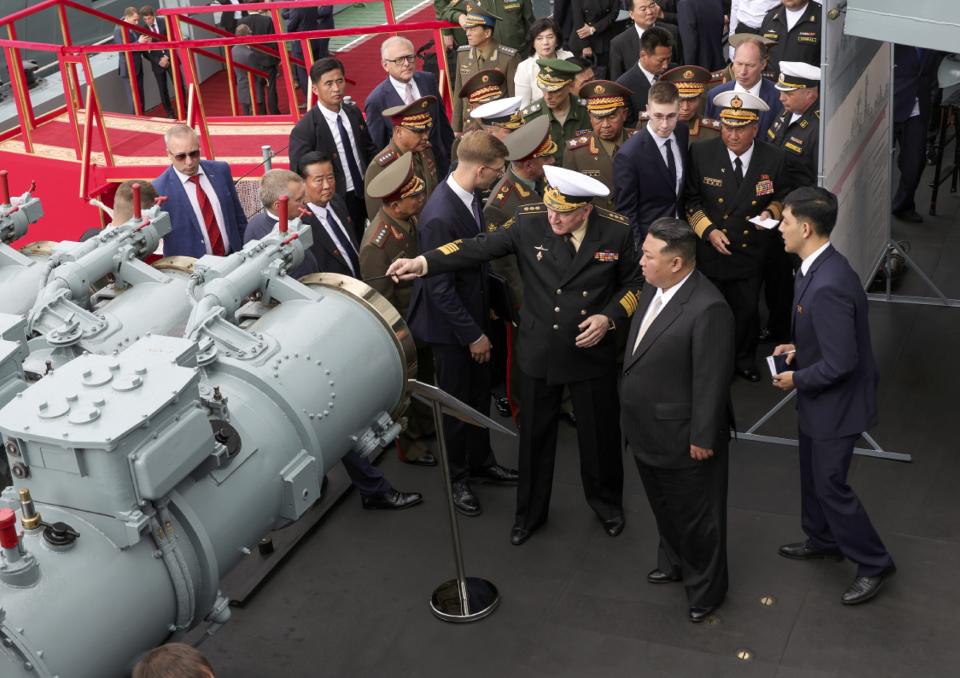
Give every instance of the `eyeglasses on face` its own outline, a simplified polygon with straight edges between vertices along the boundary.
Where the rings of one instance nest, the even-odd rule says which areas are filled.
[[[401,65],[405,63],[410,64],[414,64],[416,56],[412,55],[405,55],[392,59],[384,59],[388,62],[397,65]]]
[[[179,162],[184,162],[188,158],[192,160],[196,160],[200,158],[200,149],[196,149],[188,152],[175,153],[177,154],[170,153],[175,160]]]

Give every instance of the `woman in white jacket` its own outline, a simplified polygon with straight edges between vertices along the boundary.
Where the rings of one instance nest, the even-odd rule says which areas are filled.
[[[542,92],[535,82],[540,69],[536,62],[539,59],[555,58],[566,59],[574,55],[569,51],[556,49],[559,43],[559,31],[555,22],[549,16],[537,20],[531,25],[526,42],[532,46],[533,54],[518,65],[515,74],[515,95],[522,97],[521,107],[526,107],[531,103],[542,98]]]

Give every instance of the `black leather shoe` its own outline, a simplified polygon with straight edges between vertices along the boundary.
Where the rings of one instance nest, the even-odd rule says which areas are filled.
[[[425,452],[415,459],[401,458],[403,462],[414,466],[433,467],[437,466],[438,462],[431,452]]]
[[[739,369],[739,368],[735,370],[736,375],[741,377],[748,381],[753,382],[760,382],[760,376],[758,372],[754,369]]]
[[[625,526],[625,521],[623,516],[619,516],[608,519],[602,521],[604,531],[611,537],[615,537],[622,533]]]
[[[663,572],[658,568],[649,572],[647,576],[647,581],[652,584],[661,584],[677,582],[681,581],[681,577],[679,575]]]
[[[513,545],[517,546],[522,544],[529,539],[533,532],[532,530],[516,525],[514,525],[511,530],[510,540]]]
[[[396,443],[399,459],[404,463],[417,466],[432,467],[437,465],[437,460],[432,454],[426,444],[419,440],[409,440],[404,437],[403,442],[399,437]]]
[[[910,223],[922,223],[924,220],[922,216],[914,209],[906,209],[892,212],[893,216],[903,221]]]
[[[822,549],[814,546],[808,542],[791,543],[781,546],[778,551],[779,555],[787,558],[799,560],[818,559],[828,559],[838,561],[842,560],[843,556],[839,551],[831,549]]]
[[[896,571],[896,567],[892,566],[879,575],[870,577],[864,576],[857,576],[841,598],[843,604],[848,605],[854,605],[863,603],[868,601],[877,595],[883,583],[894,575]]]
[[[414,492],[412,493],[402,492],[392,489],[383,493],[367,496],[361,496],[363,509],[401,510],[412,507],[422,502],[422,494]]]
[[[689,607],[689,620],[693,623],[702,623],[716,608],[712,606],[710,607]]]
[[[498,464],[494,464],[471,474],[471,478],[487,483],[511,485],[518,483],[519,474],[517,470],[504,467]]]
[[[498,413],[502,417],[508,417],[512,416],[512,411],[509,400],[506,396],[495,398],[494,401],[495,407]]]
[[[478,516],[482,511],[480,504],[477,498],[473,493],[469,485],[466,481],[461,481],[452,483],[453,500],[457,511],[466,516]]]

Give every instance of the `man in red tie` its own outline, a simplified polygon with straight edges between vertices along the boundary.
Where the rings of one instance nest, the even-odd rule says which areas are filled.
[[[238,198],[229,167],[225,162],[200,160],[199,140],[193,129],[180,123],[169,128],[164,137],[171,164],[153,183],[159,194],[168,197],[164,205],[171,218],[172,230],[162,241],[165,256],[180,255],[198,257],[208,254],[223,256],[241,248],[247,220]]]

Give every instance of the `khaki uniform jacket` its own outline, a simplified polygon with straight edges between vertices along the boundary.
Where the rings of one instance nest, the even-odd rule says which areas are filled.
[[[429,145],[424,151],[413,153],[413,159],[414,173],[425,182],[425,198],[429,197],[439,182],[437,162]],[[369,186],[372,179],[380,173],[403,154],[392,140],[389,145],[377,154],[370,163],[367,168],[364,179],[364,187]],[[375,215],[381,206],[381,200],[372,198],[366,194],[365,202],[368,215]]]
[[[452,122],[454,132],[463,132],[465,123],[469,121],[467,108],[463,99],[456,96],[463,84],[472,76],[481,70],[496,69],[504,73],[506,77],[507,96],[514,96],[514,81],[517,66],[520,60],[516,49],[499,44],[495,40],[491,40],[489,44],[483,50],[465,45],[459,47],[457,53],[456,73],[454,85],[452,91],[454,96]]]
[[[411,221],[394,220],[381,209],[377,213],[365,233],[359,251],[361,278],[368,279],[383,276],[390,264],[398,258],[413,258],[419,255],[415,223]],[[389,300],[402,316],[406,317],[414,281],[403,281],[395,284],[391,278],[382,278],[367,283]]]
[[[590,132],[567,141],[567,146],[563,158],[563,167],[580,172],[598,180],[611,188],[611,194],[605,198],[594,198],[594,204],[613,211],[616,203],[616,196],[614,192],[613,161],[613,156],[609,155],[594,133]],[[637,130],[624,127],[620,136],[615,142],[614,156],[626,140],[636,134]]]
[[[536,101],[520,112],[525,122],[541,115],[547,115],[550,120],[550,134],[558,149],[555,158],[556,164],[562,166],[567,142],[580,135],[592,132],[592,128],[587,108],[581,103],[580,99],[570,94],[570,106],[567,117],[562,125],[543,100]]]
[[[523,49],[528,30],[535,20],[532,0],[484,0],[475,4],[481,5],[483,9],[502,18],[496,22],[492,38],[501,44],[519,50]],[[445,20],[459,24],[459,16],[466,13],[466,2],[462,0],[434,0],[435,12],[438,20]],[[465,32],[459,28],[457,29],[444,30],[444,34],[453,34],[456,46],[466,45]]]

